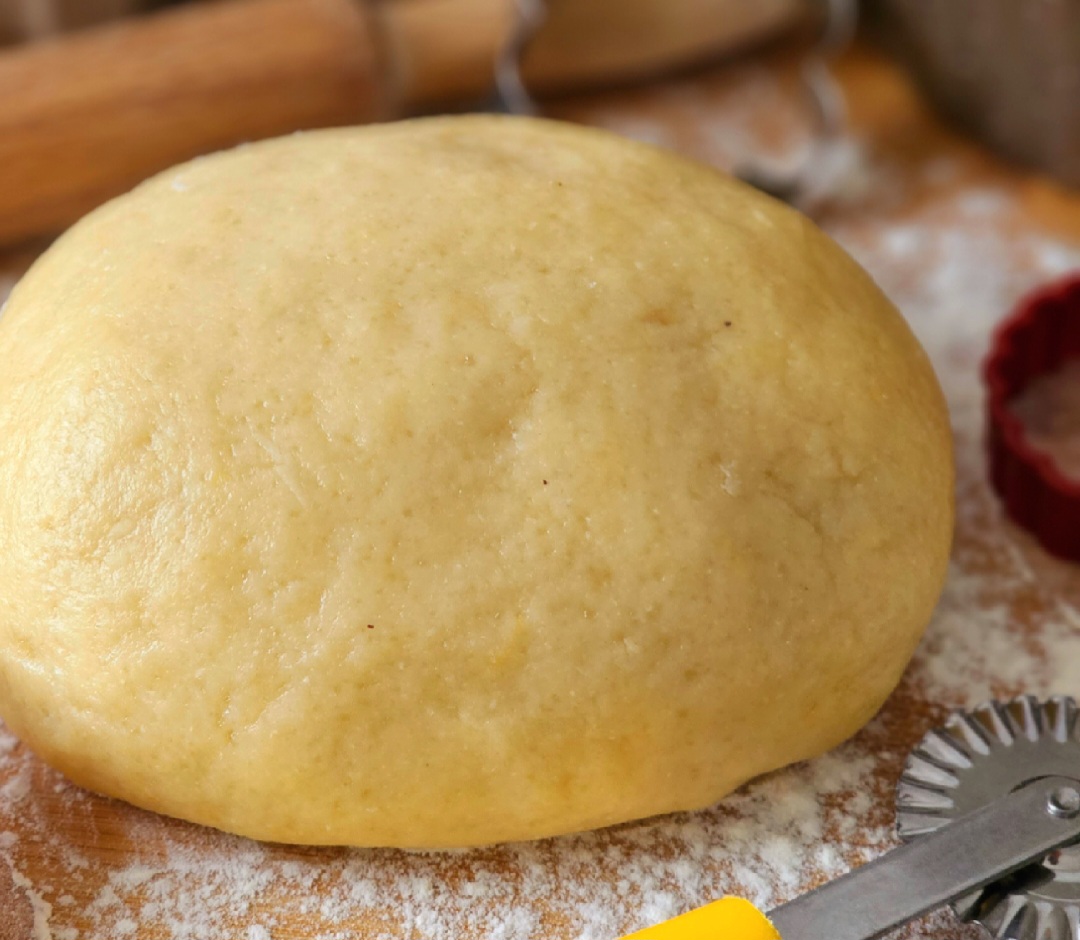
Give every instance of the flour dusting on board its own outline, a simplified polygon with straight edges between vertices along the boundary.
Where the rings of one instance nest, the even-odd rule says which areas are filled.
[[[875,197],[873,211],[837,212],[826,224],[901,307],[933,358],[949,400],[957,440],[959,532],[949,583],[924,642],[900,689],[877,719],[853,741],[818,760],[770,775],[704,812],[671,816],[573,837],[452,854],[327,850],[261,845],[115,805],[67,785],[10,735],[0,732],[0,857],[34,908],[34,940],[102,940],[129,936],[157,940],[270,940],[281,935],[380,940],[609,940],[730,892],[768,908],[883,852],[892,842],[892,788],[907,749],[952,706],[973,704],[991,695],[1080,693],[1080,589],[1067,568],[1045,557],[1026,537],[1005,525],[983,478],[979,365],[991,326],[1028,287],[1080,264],[1080,251],[1023,230],[1007,194],[974,187],[889,221],[896,194]],[[677,109],[698,109],[696,141],[689,146],[644,106],[632,114],[607,113],[606,123],[719,160],[761,146],[739,100],[678,98]],[[941,913],[897,936],[955,940],[978,936]],[[758,70],[749,70],[750,106],[781,99]],[[90,863],[85,850],[99,839],[122,848],[114,867]],[[940,161],[927,165],[922,183],[952,182],[957,169]],[[891,186],[892,169],[866,165],[879,190]]]

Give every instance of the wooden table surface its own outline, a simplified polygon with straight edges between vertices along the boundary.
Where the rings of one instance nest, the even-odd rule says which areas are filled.
[[[1001,519],[996,500],[984,482],[978,368],[992,324],[1030,287],[1080,265],[1080,194],[999,160],[943,125],[922,105],[901,73],[876,53],[860,47],[838,64],[853,124],[841,147],[844,172],[816,215],[821,224],[865,264],[908,317],[936,364],[952,410],[958,461],[958,532],[950,582],[917,659],[883,713],[852,742],[820,760],[771,775],[709,811],[635,823],[596,834],[452,855],[294,848],[256,844],[144,812],[76,790],[0,728],[0,940],[111,940],[115,938],[348,938],[604,940],[732,891],[771,906],[878,854],[892,843],[892,787],[907,749],[953,705],[970,705],[990,695],[1080,693],[1080,568],[1055,561]],[[792,53],[779,51],[641,87],[561,100],[548,106],[551,115],[601,125],[727,166],[794,159],[805,140]],[[936,940],[979,936],[942,913],[901,935]],[[0,259],[0,297],[41,247],[30,246]]]

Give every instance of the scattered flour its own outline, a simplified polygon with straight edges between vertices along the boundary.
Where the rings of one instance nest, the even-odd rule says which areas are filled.
[[[452,854],[303,849],[258,844],[128,809],[68,787],[0,726],[0,854],[34,911],[34,940],[102,940],[143,935],[162,940],[268,939],[290,936],[376,940],[609,940],[731,891],[768,908],[881,853],[893,843],[891,789],[907,748],[950,707],[1020,692],[1080,694],[1080,579],[1003,522],[983,475],[980,363],[991,328],[1023,291],[1080,263],[1080,250],[1025,229],[1010,195],[984,186],[965,188],[943,200],[922,200],[912,214],[892,211],[904,202],[896,171],[863,153],[874,200],[824,217],[825,226],[865,265],[902,309],[934,360],[949,400],[956,437],[958,469],[958,537],[949,581],[927,636],[900,689],[876,720],[854,740],[817,760],[767,776],[705,812],[676,815],[568,838]],[[760,114],[790,111],[790,102],[763,70],[749,69],[738,92],[669,92],[660,118],[646,99],[627,109],[598,105],[586,117],[652,142],[680,147],[721,163],[792,145],[791,135],[761,125]],[[897,936],[959,940],[979,936],[940,912]],[[921,184],[956,186],[964,171],[948,159],[928,163]],[[115,854],[87,853],[96,845],[119,845]]]
[[[22,889],[32,906],[33,914],[32,940],[68,940],[66,930],[55,932],[50,928],[50,919],[52,912],[52,907],[35,888],[32,882],[9,861],[12,879],[16,887]]]

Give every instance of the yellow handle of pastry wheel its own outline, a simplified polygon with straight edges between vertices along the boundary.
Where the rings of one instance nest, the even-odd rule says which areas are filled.
[[[655,926],[626,936],[622,940],[781,940],[780,935],[765,916],[750,903],[739,898],[724,898]]]

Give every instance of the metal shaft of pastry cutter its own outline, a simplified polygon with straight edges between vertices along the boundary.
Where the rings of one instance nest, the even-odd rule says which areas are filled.
[[[772,911],[768,916],[784,940],[872,940],[960,897],[984,887],[1070,843],[1080,840],[1080,780],[1063,777],[1046,777],[1031,782],[980,809],[889,853],[849,874]]]

